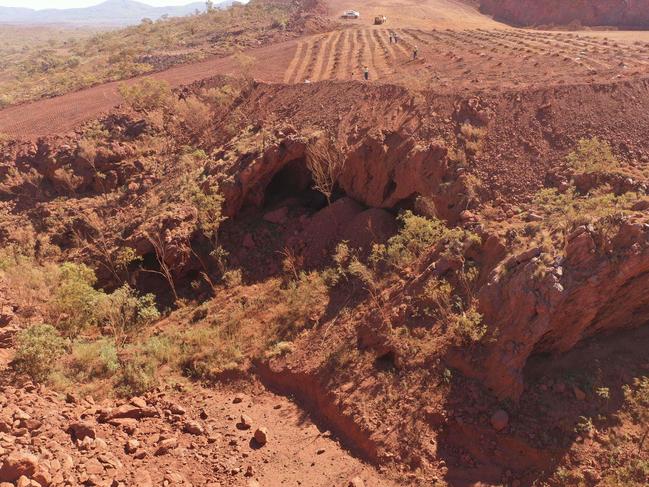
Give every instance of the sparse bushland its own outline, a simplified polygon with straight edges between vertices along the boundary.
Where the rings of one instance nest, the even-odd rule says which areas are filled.
[[[489,330],[483,320],[483,316],[476,310],[476,303],[472,296],[457,291],[453,287],[447,280],[433,277],[426,284],[422,292],[416,298],[417,313],[425,318],[432,318],[441,324],[443,328],[454,334],[462,343],[467,345],[481,341]],[[456,273],[466,279],[463,270]],[[463,282],[462,278],[458,281]]]
[[[58,270],[57,285],[51,300],[48,304],[50,317],[64,336],[71,338],[78,336],[83,330],[97,324],[101,316],[97,309],[104,294],[95,290],[96,277],[93,270],[82,264],[63,263]]]
[[[259,2],[254,0],[245,5],[235,5],[227,10],[214,9],[200,15],[143,22],[139,25],[113,31],[69,34],[65,31],[51,38],[23,41],[18,34],[12,33],[9,39],[15,39],[14,45],[0,46],[1,66],[7,74],[0,83],[0,106],[57,95],[110,81],[117,81],[164,69],[170,66],[203,59],[211,55],[227,55],[275,39],[282,39],[290,35],[291,25],[299,20],[299,5],[286,2]],[[182,54],[169,54],[173,51],[182,51]]]
[[[130,397],[140,395],[154,388],[158,383],[157,370],[156,363],[146,357],[136,355],[123,362],[118,370],[115,378],[114,387],[118,396]]]
[[[281,292],[281,296],[283,304],[282,308],[277,314],[274,328],[271,333],[275,340],[285,341],[293,339],[303,330],[317,323],[328,297],[328,287],[322,274],[318,272],[301,272],[297,280],[291,280]]]
[[[542,248],[544,253],[558,253],[565,245],[567,236],[580,226],[589,226],[596,236],[596,243],[601,251],[610,251],[611,240],[617,233],[621,223],[635,212],[634,207],[646,197],[640,184],[627,184],[635,179],[641,181],[642,175],[635,168],[632,173],[613,153],[610,144],[597,138],[581,140],[573,151],[567,156],[565,165],[569,170],[568,174],[573,180],[559,188],[543,188],[534,195],[528,207],[522,212],[529,221],[521,228],[512,227],[508,231],[507,239],[513,243],[532,242]],[[597,178],[597,184],[580,187],[577,181],[578,177],[592,174]],[[626,185],[619,182],[625,181]]]
[[[128,351],[132,346],[127,344],[133,341],[144,326],[160,318],[152,295],[141,295],[127,285],[109,293],[94,288],[96,281],[94,272],[85,265],[66,262],[59,265],[52,263],[39,263],[15,247],[3,249],[0,268],[0,277],[12,287],[12,296],[25,299],[32,309],[30,313],[52,319],[54,325],[38,325],[28,328],[20,334],[17,340],[15,367],[16,371],[28,375],[36,382],[51,382],[65,387],[105,380],[116,381],[115,376],[119,374],[119,387],[123,389],[124,384],[136,381],[141,366],[133,362],[134,358],[126,353],[126,359],[118,358],[120,349]]]
[[[400,231],[385,244],[376,244],[365,262],[355,250],[349,248],[346,242],[339,244],[333,257],[336,266],[323,274],[333,286],[347,279],[354,279],[362,284],[385,325],[392,327],[384,290],[395,276],[395,272],[406,273],[408,268],[415,267],[420,258],[436,251],[440,257],[457,260],[460,266],[448,276],[455,284],[450,283],[446,278],[432,277],[425,282],[422,289],[413,299],[412,315],[418,319],[431,320],[459,339],[461,343],[468,345],[480,341],[486,335],[487,327],[477,309],[474,295],[479,269],[466,260],[463,255],[466,248],[480,243],[479,236],[459,228],[449,228],[441,220],[420,216],[406,210],[399,218],[402,225]]]
[[[175,300],[179,299],[174,273],[168,264],[171,253],[178,249],[201,263],[203,280],[212,288],[227,270],[227,256],[218,242],[218,229],[223,219],[221,207],[223,201],[214,170],[217,162],[212,155],[217,142],[201,135],[209,127],[220,143],[229,138],[229,133],[244,122],[239,118],[235,102],[246,83],[226,84],[204,90],[182,100],[163,83],[145,81],[129,88],[127,99],[141,115],[146,128],[125,150],[129,158],[141,167],[140,176],[133,178],[129,164],[117,167],[105,162],[114,151],[116,141],[124,142],[124,136],[105,121],[88,124],[73,150],[75,160],[61,164],[46,175],[33,171],[10,171],[1,183],[0,190],[17,197],[31,198],[29,188],[43,184],[46,179],[55,186],[60,194],[98,192],[101,197],[91,205],[82,208],[68,200],[52,206],[45,223],[60,235],[71,235],[79,252],[75,257],[95,267],[106,286],[106,273],[110,274],[110,285],[120,286],[141,272],[156,273],[167,281]],[[136,188],[140,188],[146,178],[147,194],[134,221],[138,233],[148,240],[159,265],[145,265],[142,256],[119,239],[107,219],[118,199],[139,205],[133,198]],[[180,214],[188,216],[187,224],[170,242],[168,225]],[[117,187],[124,178],[137,179],[129,187]],[[49,320],[58,325],[58,315]]]
[[[641,459],[634,459],[629,462],[611,469],[610,470],[599,485],[603,487],[645,487],[649,481],[649,461]]]
[[[12,291],[15,295],[23,298],[52,322],[62,336],[73,339],[83,333],[95,330],[108,330],[118,344],[124,344],[132,333],[138,330],[138,326],[149,323],[160,317],[154,302],[155,298],[152,294],[139,296],[137,292],[126,285],[110,293],[95,289],[96,279],[94,271],[85,265],[67,262],[59,265],[48,263],[40,264],[29,257],[4,250],[12,256],[5,259],[0,267],[0,274],[13,287]]]

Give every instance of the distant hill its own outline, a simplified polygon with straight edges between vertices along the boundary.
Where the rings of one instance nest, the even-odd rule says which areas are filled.
[[[172,17],[185,16],[193,13],[197,10],[204,11],[206,7],[205,2],[197,2],[181,6],[154,7],[134,0],[107,0],[101,4],[84,8],[35,10],[26,8],[0,7],[0,23],[25,24],[64,24],[87,25],[112,25],[119,26],[139,23],[144,18],[155,20],[165,15]],[[232,5],[232,0],[214,1],[215,7],[222,8]]]

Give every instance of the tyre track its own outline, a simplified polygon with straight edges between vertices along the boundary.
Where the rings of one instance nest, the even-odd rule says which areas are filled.
[[[383,51],[384,51],[378,42],[376,36],[375,37],[376,30],[372,29],[366,32],[366,37],[370,49],[372,62],[376,69],[378,78],[388,77],[390,73],[390,67],[383,57]]]
[[[304,77],[306,72],[313,47],[314,40],[310,37],[306,42],[306,46],[301,59],[298,65],[295,76],[292,81],[294,83],[298,83],[304,81]]]
[[[358,60],[362,66],[366,66],[370,74],[370,79],[374,80],[378,78],[379,74],[373,61],[374,54],[367,40],[367,31],[364,29],[359,30],[357,36],[360,47],[358,54]]]
[[[290,63],[288,67],[284,76],[284,83],[291,83],[293,80],[296,73],[298,64],[304,54],[304,50],[306,46],[306,42],[302,41],[299,41],[293,58]]]
[[[310,51],[308,55],[308,61],[306,70],[304,74],[303,78],[295,82],[300,82],[304,80],[313,80],[313,78],[319,58],[322,56],[323,48],[323,42],[327,39],[324,37],[317,37],[313,38],[313,42]]]
[[[332,71],[336,62],[336,58],[339,54],[339,45],[342,32],[338,31],[332,35],[329,44],[329,50],[326,56],[326,61],[323,65],[318,78],[320,80],[330,79]]]
[[[383,42],[386,47],[387,53],[388,58],[385,60],[389,63],[394,66],[400,65],[400,58],[399,54],[395,51],[394,44],[390,42],[389,37],[390,37],[392,31],[385,30],[381,32],[381,38]],[[389,38],[388,39],[386,41],[385,37]]]
[[[380,59],[382,59],[382,63],[385,67],[384,70],[386,75],[394,74],[395,68],[395,64],[386,45],[385,41],[381,34],[385,32],[378,30],[373,30],[372,33],[373,41],[377,47],[380,54]]]
[[[356,38],[356,31],[349,30],[349,46],[348,55],[345,56],[348,61],[347,63],[348,69],[346,73],[343,73],[343,78],[353,78],[355,72],[358,71],[358,61],[355,57],[357,47]]]
[[[345,31],[340,33],[340,35],[337,41],[334,52],[334,58],[333,65],[329,74],[329,79],[336,79],[341,77],[341,70],[342,70],[345,57],[345,53],[347,48],[347,32]]]

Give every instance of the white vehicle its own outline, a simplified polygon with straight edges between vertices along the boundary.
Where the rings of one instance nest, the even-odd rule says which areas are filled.
[[[342,16],[343,18],[348,19],[358,19],[360,18],[360,14],[358,11],[352,10],[347,10]]]

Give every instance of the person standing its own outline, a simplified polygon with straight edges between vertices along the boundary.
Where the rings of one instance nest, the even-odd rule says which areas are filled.
[[[413,60],[417,60],[418,56],[418,47],[416,46],[414,46],[413,51]]]
[[[364,74],[364,78],[367,82],[369,79],[369,68],[366,66],[364,66],[363,71]]]

